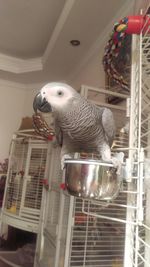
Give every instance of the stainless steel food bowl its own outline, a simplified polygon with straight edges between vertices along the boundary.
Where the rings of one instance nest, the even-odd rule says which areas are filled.
[[[74,196],[88,199],[103,200],[112,200],[118,195],[121,184],[121,180],[120,178],[116,173],[116,168],[114,168],[112,164],[106,163],[96,160],[67,159],[66,161],[65,159],[65,181],[66,187],[69,193],[70,194]]]

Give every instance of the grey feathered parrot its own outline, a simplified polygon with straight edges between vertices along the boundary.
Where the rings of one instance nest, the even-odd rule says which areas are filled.
[[[113,163],[116,168],[119,164],[117,158],[111,157],[111,152],[110,148],[112,144],[115,132],[115,126],[114,122],[113,115],[110,109],[103,107],[99,107],[89,102],[70,86],[66,84],[62,83],[55,83],[51,82],[44,86],[36,96],[33,103],[33,107],[35,111],[39,110],[42,112],[52,112],[54,117],[54,121],[56,138],[58,142],[62,146],[61,153],[61,159],[67,154],[78,152],[92,152],[99,153],[104,161]]]

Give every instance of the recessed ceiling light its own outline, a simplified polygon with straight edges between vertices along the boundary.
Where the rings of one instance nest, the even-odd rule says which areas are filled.
[[[78,40],[71,40],[70,42],[72,46],[79,46],[80,45],[80,41]]]

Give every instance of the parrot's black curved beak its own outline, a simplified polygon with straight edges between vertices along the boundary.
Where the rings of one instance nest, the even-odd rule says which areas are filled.
[[[42,112],[47,113],[52,111],[51,105],[48,103],[46,99],[41,96],[41,93],[38,93],[35,97],[33,103],[33,108],[36,114],[37,110],[38,110]]]

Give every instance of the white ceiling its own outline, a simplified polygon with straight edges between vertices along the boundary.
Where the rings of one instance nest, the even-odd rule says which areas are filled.
[[[83,66],[86,56],[88,59],[96,47],[100,47],[103,41],[109,37],[108,33],[112,30],[113,25],[112,22],[118,20],[124,12],[130,12],[135,4],[136,0],[48,0],[0,0],[0,78],[15,81],[27,83],[55,80],[68,80],[79,66]],[[73,39],[80,39],[81,45],[77,47],[72,47],[69,42]]]

